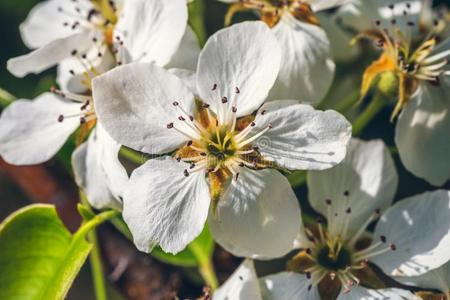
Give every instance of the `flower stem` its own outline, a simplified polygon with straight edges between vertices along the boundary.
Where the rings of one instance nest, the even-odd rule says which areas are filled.
[[[11,94],[5,90],[0,88],[0,106],[3,108],[7,106],[13,102],[16,98]]]
[[[214,268],[211,258],[203,252],[201,246],[195,243],[192,243],[188,246],[191,251],[196,257],[199,263],[199,270],[202,277],[207,285],[214,291],[218,286],[218,280]]]
[[[107,300],[106,286],[105,281],[103,274],[101,258],[97,234],[95,230],[89,232],[87,239],[94,245],[92,251],[90,255],[90,260],[92,275],[94,286],[96,297],[97,300]]]
[[[92,251],[89,257],[91,268],[92,276],[96,297],[97,300],[107,300],[107,296],[106,287],[102,265],[100,250],[97,234],[95,230],[95,227],[108,220],[111,220],[115,218],[119,215],[119,212],[114,210],[109,210],[96,215],[90,219],[85,220],[85,221],[75,235],[81,234],[86,234],[87,240],[93,245]],[[80,190],[80,199],[83,204],[84,209],[88,210],[89,214],[95,215],[90,206],[85,195]]]
[[[359,96],[360,92],[359,91],[355,91],[351,93],[342,101],[336,105],[335,110],[341,113],[345,113],[355,106],[355,105],[359,100],[360,97]]]
[[[146,160],[146,158],[140,153],[131,149],[125,147],[121,147],[120,151],[120,155],[131,162],[138,164],[143,164]]]
[[[381,92],[377,92],[370,103],[360,115],[356,119],[353,124],[353,136],[359,136],[368,124],[379,112],[387,103],[384,96]]]
[[[118,211],[111,210],[102,212],[83,224],[74,236],[74,238],[86,235],[89,242],[93,244],[93,248],[90,257],[90,261],[95,291],[96,297],[97,300],[107,300],[107,297],[105,281],[103,273],[100,251],[99,245],[96,233],[94,228],[102,223],[117,216],[119,213]]]

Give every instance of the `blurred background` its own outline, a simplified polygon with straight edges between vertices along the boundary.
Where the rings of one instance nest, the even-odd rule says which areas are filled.
[[[180,299],[199,297],[202,291],[202,284],[195,269],[170,266],[149,255],[139,253],[129,241],[123,237],[111,226],[107,224],[101,227],[99,233],[105,270],[108,279],[111,299],[172,299],[177,289]],[[70,153],[73,146],[69,143],[56,158],[43,165],[26,167],[16,167],[8,165],[0,159],[0,221],[12,212],[25,205],[38,202],[55,204],[62,219],[71,230],[75,230],[81,220],[75,210],[78,199],[78,194],[70,170]],[[17,98],[31,99],[50,88],[55,82],[55,69],[50,70],[39,75],[32,75],[22,79],[14,78],[6,69],[6,62],[9,58],[29,52],[20,39],[18,27],[30,10],[40,0],[0,0],[0,88],[5,89]],[[360,60],[346,64],[338,64],[335,84],[324,103],[323,108],[333,107],[339,100],[345,76],[355,75],[350,78],[353,84],[348,88],[356,88],[367,61]],[[394,124],[389,122],[391,108],[387,107],[372,120],[360,137],[364,139],[382,138],[388,146],[393,146]],[[435,189],[422,180],[416,178],[403,168],[394,150],[394,156],[399,174],[400,184],[396,200],[422,192]],[[223,27],[223,19],[227,6],[214,0],[203,0],[201,8],[206,34],[208,36]],[[71,290],[68,299],[95,300],[88,263],[86,264]],[[214,261],[219,279],[222,283],[239,263],[239,259],[234,258],[223,250],[216,246]],[[309,214],[314,214],[308,206],[306,188],[302,185],[295,190],[300,201],[303,211]],[[238,15],[235,20],[252,18],[252,15]],[[448,4],[448,0],[435,1],[435,5]],[[298,178],[292,177],[293,181],[302,179],[300,174]],[[258,267],[264,269],[264,263]],[[348,116],[351,120],[353,111]],[[449,184],[443,188],[450,188]]]

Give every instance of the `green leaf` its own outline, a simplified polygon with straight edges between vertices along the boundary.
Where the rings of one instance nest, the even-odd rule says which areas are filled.
[[[92,247],[85,239],[86,229],[73,235],[68,231],[58,217],[54,206],[50,205],[38,204],[40,205],[31,205],[17,211],[8,217],[0,226],[0,299],[29,300],[44,300],[63,299],[67,293],[72,283],[86,259]]]
[[[88,207],[83,205],[84,204],[78,203],[77,206],[78,213],[82,216],[83,220],[86,221],[92,220],[95,216],[94,212]]]
[[[286,176],[288,177],[287,178],[293,188],[297,188],[303,185],[306,181],[306,172],[302,170],[298,171],[295,171]]]
[[[204,17],[205,13],[205,9],[203,0],[195,0],[188,4],[189,14],[189,18],[188,22],[191,27],[197,36],[199,41],[201,47],[206,43],[207,35],[205,29]]]
[[[170,254],[171,253],[166,253],[158,246],[159,247],[155,247],[150,254],[158,260],[164,263],[182,267],[196,267],[198,263],[196,258],[191,251],[187,248],[176,255]]]
[[[169,253],[165,253],[160,247],[155,247],[151,253],[155,258],[165,263],[177,266],[186,267],[194,267],[199,266],[203,258],[209,259],[213,253],[214,247],[214,242],[212,237],[206,225],[202,232],[194,241],[189,244],[187,248],[175,255]],[[201,258],[198,257],[201,255]]]

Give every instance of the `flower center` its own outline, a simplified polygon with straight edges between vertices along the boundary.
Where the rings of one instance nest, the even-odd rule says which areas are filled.
[[[226,97],[222,97],[218,115],[211,111],[208,104],[197,101],[197,109],[195,115],[191,115],[176,101],[172,103],[179,114],[178,119],[166,125],[169,130],[175,130],[189,139],[186,145],[177,150],[175,154],[176,159],[190,164],[190,167],[184,170],[184,175],[189,176],[192,172],[205,171],[209,179],[212,201],[217,202],[230,178],[237,180],[242,167],[250,168],[255,170],[269,167],[272,163],[263,158],[256,143],[258,138],[273,127],[271,123],[264,124],[264,128],[255,133],[253,129],[257,126],[254,114],[237,118],[236,98],[240,91],[237,87],[231,101]],[[212,91],[216,89],[218,84],[214,84]],[[260,114],[266,114],[263,110]]]
[[[256,125],[253,115],[237,119],[235,115],[237,109],[233,108],[233,119],[231,123],[220,124],[218,118],[209,110],[209,106],[200,104],[195,117],[191,116],[182,108],[178,102],[174,102],[173,106],[179,109],[180,115],[176,124],[173,122],[168,124],[166,128],[176,130],[183,135],[190,139],[186,145],[177,151],[176,159],[191,163],[191,168],[185,171],[186,176],[196,171],[205,170],[209,173],[214,173],[220,170],[233,175],[237,178],[239,174],[239,168],[244,166],[255,169],[267,167],[267,164],[259,153],[257,147],[252,146],[252,142],[254,141],[264,133],[271,128],[271,124],[257,134],[251,135],[252,128]]]
[[[344,248],[340,245],[337,247],[331,248],[327,244],[317,251],[317,263],[327,269],[336,271],[341,270],[345,270],[351,263],[351,255],[349,251]]]
[[[398,100],[391,117],[393,119],[398,115],[401,110],[408,102],[410,98],[418,88],[420,81],[427,81],[435,85],[439,84],[441,75],[450,75],[449,71],[446,71],[448,51],[441,53],[432,53],[437,43],[437,36],[445,27],[445,21],[434,20],[434,26],[423,39],[419,42],[412,37],[412,30],[416,28],[416,23],[408,20],[409,12],[412,6],[407,3],[404,8],[402,19],[397,20],[394,15],[395,6],[391,4],[388,8],[392,11],[392,17],[388,22],[387,26],[383,26],[380,20],[374,21],[378,29],[368,31],[358,35],[356,39],[364,36],[369,37],[375,40],[377,46],[383,49],[383,53],[380,58],[369,66],[365,71],[361,91],[361,97],[365,96],[372,83],[378,75],[388,72],[392,72],[396,77],[398,81]],[[399,26],[402,22],[406,30],[402,31]]]
[[[237,149],[234,140],[234,136],[228,132],[228,128],[226,126],[222,126],[217,128],[217,132],[211,133],[209,137],[205,139],[207,154],[209,154],[214,158],[220,161],[225,161],[228,157],[233,157]]]
[[[237,3],[231,5],[225,18],[226,25],[229,25],[233,16],[239,11],[254,10],[258,12],[262,21],[266,23],[270,27],[275,26],[280,20],[282,16],[288,14],[294,16],[297,20],[316,25],[319,25],[319,21],[312,11],[310,6],[307,1],[303,0],[242,0]]]
[[[369,259],[386,253],[387,252],[396,250],[396,246],[392,243],[387,243],[387,238],[384,236],[379,237],[379,242],[374,242],[369,238],[365,236],[366,228],[375,220],[379,217],[380,211],[377,209],[356,232],[350,233],[349,226],[352,216],[352,209],[348,205],[349,191],[344,191],[344,199],[339,199],[340,205],[334,207],[330,199],[325,200],[327,208],[326,218],[328,222],[326,228],[320,218],[316,224],[309,225],[305,227],[305,234],[308,240],[309,247],[302,249],[288,264],[288,270],[303,273],[311,280],[310,289],[314,286],[319,286],[319,291],[325,282],[328,285],[332,285],[337,289],[343,288],[343,292],[349,292],[353,286],[358,285],[362,282],[376,285],[380,282],[378,278],[369,266]],[[332,284],[335,280],[337,283]]]

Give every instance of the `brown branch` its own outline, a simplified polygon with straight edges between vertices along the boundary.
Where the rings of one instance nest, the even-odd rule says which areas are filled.
[[[78,195],[76,187],[67,180],[67,173],[62,176],[57,176],[58,171],[54,167],[50,168],[49,164],[45,164],[29,166],[13,166],[0,159],[0,171],[4,172],[9,177],[19,186],[32,202],[39,203],[50,203],[55,205],[62,220],[69,230],[73,232],[78,228],[81,222],[81,218],[76,209],[76,205],[78,201]]]

